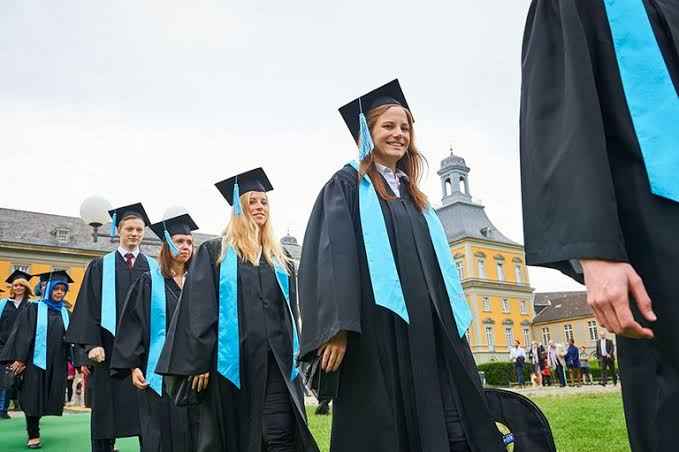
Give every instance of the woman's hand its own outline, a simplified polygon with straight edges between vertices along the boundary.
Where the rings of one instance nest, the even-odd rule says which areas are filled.
[[[91,374],[90,370],[88,366],[80,366],[80,372],[81,372],[83,376],[87,377]]]
[[[197,392],[201,392],[207,388],[209,380],[209,372],[199,375],[197,375],[190,377],[192,381],[191,380],[192,389]]]
[[[16,376],[20,375],[25,369],[26,367],[25,363],[21,361],[15,361],[10,365],[9,370]]]
[[[338,370],[346,353],[347,343],[347,331],[341,331],[318,349],[318,355],[321,356],[321,369],[326,372],[333,372]]]
[[[148,382],[146,382],[143,372],[138,368],[134,368],[131,373],[132,382],[134,386],[138,389],[143,390],[147,389],[148,385]]]

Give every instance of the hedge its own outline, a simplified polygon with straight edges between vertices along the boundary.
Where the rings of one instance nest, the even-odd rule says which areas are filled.
[[[486,385],[491,386],[502,386],[507,387],[516,382],[515,372],[513,363],[509,362],[491,362],[478,365],[478,370],[485,373],[485,377]],[[595,380],[601,379],[601,370],[596,360],[590,360],[590,372]],[[532,368],[530,364],[524,365],[524,376],[526,384],[530,384],[530,371]]]

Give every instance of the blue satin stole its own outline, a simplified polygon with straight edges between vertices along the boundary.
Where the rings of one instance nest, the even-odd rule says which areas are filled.
[[[149,384],[149,387],[162,397],[162,386],[163,380],[162,376],[156,373],[155,371],[166,337],[166,302],[165,281],[158,263],[153,258],[147,258],[151,280],[150,321],[150,337],[146,371],[146,380]]]
[[[5,299],[0,299],[0,315],[1,317],[4,312],[5,307],[8,300],[7,298],[3,298]]]
[[[47,364],[47,340],[48,318],[48,311],[49,307],[46,301],[37,302],[37,318],[34,345],[33,364],[41,369],[46,370]],[[65,306],[61,306],[60,311],[65,332],[68,328],[69,324],[69,317],[67,308]]]
[[[679,95],[674,85],[656,38],[642,0],[604,0],[625,96],[644,161],[652,192],[659,196],[679,202],[679,111]]]
[[[102,291],[101,298],[101,326],[115,336],[117,324],[116,295],[116,283],[115,264],[117,250],[105,255],[103,259]]]
[[[217,356],[217,369],[219,373],[240,389],[241,385],[240,376],[240,339],[237,296],[238,292],[238,261],[237,254],[233,246],[229,245],[225,253],[224,258],[220,264],[219,279],[219,304],[218,327]],[[293,348],[292,369],[290,377],[292,381],[298,376],[297,359],[299,352],[299,341],[295,319],[291,306],[289,276],[282,265],[276,265],[274,270],[278,284],[285,298],[292,323],[292,342]]]
[[[360,179],[358,190],[360,219],[371,283],[376,304],[392,311],[409,324],[409,318],[402,288],[398,274],[377,192],[367,174]],[[446,234],[438,216],[430,205],[423,214],[426,221],[441,273],[460,337],[465,334],[472,320],[472,314],[464,296],[458,273],[455,267]],[[358,162],[352,161],[351,166],[358,171]]]

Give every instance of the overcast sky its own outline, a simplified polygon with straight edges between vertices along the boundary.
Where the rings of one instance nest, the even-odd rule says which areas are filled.
[[[3,174],[0,207],[78,216],[81,200],[93,194],[105,196],[115,207],[142,200],[153,221],[159,219],[168,206],[186,206],[204,232],[219,233],[227,221],[229,209],[212,183],[253,167],[264,166],[276,188],[271,195],[275,228],[281,237],[288,231],[302,240],[306,221],[319,189],[332,173],[356,155],[356,149],[336,107],[398,76],[415,116],[418,145],[429,161],[429,170],[424,187],[431,199],[440,204],[441,192],[436,171],[451,147],[471,166],[470,187],[473,198],[481,200],[494,224],[508,237],[523,243],[518,158],[518,123],[521,37],[529,0],[447,1],[239,1],[118,0],[114,2],[5,0],[0,21],[0,148]],[[530,268],[531,283],[538,291],[572,289],[581,287],[553,271]]]

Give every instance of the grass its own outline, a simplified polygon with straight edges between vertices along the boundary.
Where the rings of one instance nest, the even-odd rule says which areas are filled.
[[[543,397],[534,399],[549,419],[559,452],[628,452],[627,435],[623,414],[620,394],[616,393]],[[41,421],[41,427],[43,450],[51,452],[74,452],[89,451],[89,415],[85,414],[66,415],[61,418],[47,417]],[[25,423],[23,418],[0,421],[0,451],[6,452],[26,451]],[[315,416],[310,408],[309,413],[310,426],[323,452],[328,452],[331,420],[329,416]],[[117,447],[123,452],[138,452],[137,439],[129,438],[117,441]]]

